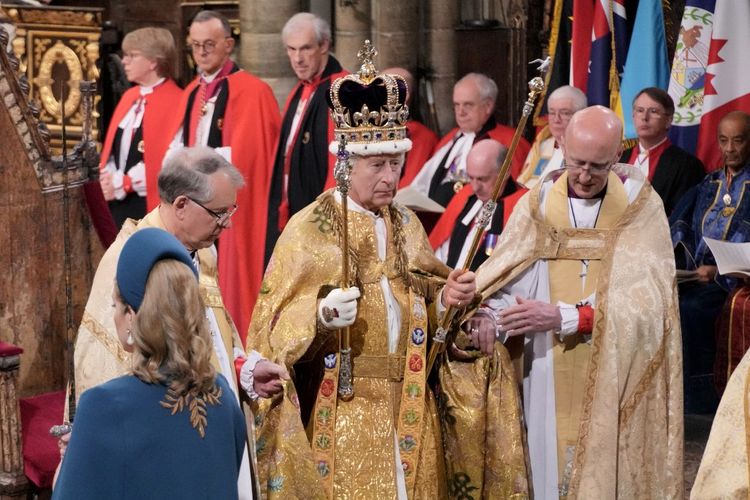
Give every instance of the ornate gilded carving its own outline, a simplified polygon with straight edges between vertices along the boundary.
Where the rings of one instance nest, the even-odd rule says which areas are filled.
[[[68,138],[73,141],[82,139],[84,118],[79,83],[85,80],[99,80],[99,71],[97,67],[102,9],[87,8],[42,8],[15,6],[8,10],[8,17],[16,23],[16,35],[12,42],[13,53],[19,62],[19,71],[25,72],[30,84],[26,94],[27,99],[39,101],[37,119],[48,127],[40,133],[50,137],[50,148],[59,154],[61,146],[61,130],[62,116],[60,102],[60,81],[66,82],[65,94],[66,98],[63,107],[66,122]],[[92,111],[96,119],[95,107],[101,96],[95,96]],[[90,137],[96,140],[98,132],[94,124]]]
[[[77,55],[72,49],[58,40],[53,47],[45,52],[41,59],[38,76],[34,79],[34,83],[38,86],[41,103],[48,114],[54,117],[57,123],[62,123],[62,116],[60,102],[55,96],[52,86],[56,83],[52,76],[53,66],[62,61],[68,70],[70,77],[67,83],[68,88],[64,108],[65,117],[71,117],[78,109],[80,102],[80,90],[73,84],[83,80],[83,71]]]
[[[47,26],[56,25],[70,26],[89,27],[99,28],[101,25],[101,13],[100,9],[88,9],[70,10],[35,8],[12,8],[7,11],[10,18],[17,24],[39,24]]]

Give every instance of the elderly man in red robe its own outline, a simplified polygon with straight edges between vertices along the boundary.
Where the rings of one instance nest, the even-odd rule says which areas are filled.
[[[225,17],[215,11],[201,11],[194,18],[189,31],[189,42],[199,74],[187,87],[176,110],[183,118],[172,146],[208,146],[214,148],[239,169],[246,181],[246,187],[238,193],[238,210],[233,220],[233,227],[225,231],[219,244],[218,259],[220,281],[225,303],[240,331],[244,336],[260,286],[264,265],[263,245],[253,235],[265,234],[267,220],[268,196],[274,152],[280,128],[280,116],[277,102],[271,89],[265,82],[238,67],[230,58],[234,45],[230,26]]]

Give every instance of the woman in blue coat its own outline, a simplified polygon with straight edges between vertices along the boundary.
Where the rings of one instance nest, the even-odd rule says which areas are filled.
[[[246,437],[244,417],[224,377],[216,372],[211,363],[212,345],[198,286],[197,273],[190,256],[174,236],[160,229],[147,228],[137,232],[126,242],[118,262],[112,312],[120,341],[132,355],[132,373],[88,390],[81,396],[73,430],[53,494],[54,499],[123,499],[128,498],[237,499],[237,479]]]

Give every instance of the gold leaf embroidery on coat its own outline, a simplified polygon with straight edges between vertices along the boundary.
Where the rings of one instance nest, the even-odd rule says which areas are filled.
[[[198,393],[195,391],[190,391],[185,394],[179,395],[170,387],[160,405],[165,408],[171,410],[171,416],[188,408],[190,412],[190,423],[198,432],[203,439],[205,436],[205,427],[207,427],[207,412],[206,405],[221,405],[220,398],[222,395],[222,389],[218,386],[214,385],[210,391],[205,391]]]

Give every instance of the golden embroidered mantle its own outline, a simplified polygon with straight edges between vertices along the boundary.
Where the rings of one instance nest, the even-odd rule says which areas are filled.
[[[283,397],[263,401],[256,412],[257,446],[261,483],[268,498],[325,498],[329,495],[320,476],[333,476],[332,496],[336,498],[396,498],[395,428],[399,427],[405,359],[409,340],[410,296],[421,295],[431,302],[449,270],[434,257],[421,224],[410,210],[394,205],[382,209],[387,235],[386,260],[378,260],[374,220],[368,215],[349,209],[349,232],[351,275],[362,294],[358,302],[358,317],[350,329],[354,374],[354,398],[348,402],[338,401],[333,408],[335,436],[332,446],[336,453],[332,465],[316,460],[305,427],[312,433],[313,421],[328,418],[328,413],[309,417],[317,394],[327,393],[323,376],[325,355],[339,350],[337,333],[327,331],[316,322],[317,301],[341,283],[340,210],[332,191],[328,191],[292,218],[278,241],[267,270],[248,336],[248,349],[256,349],[263,355],[294,370],[294,382],[286,385]],[[441,498],[446,496],[442,449],[435,402],[430,390],[419,389],[413,396],[422,400],[421,435],[413,436],[421,445],[413,491],[415,498]],[[386,304],[380,282],[385,275],[401,312],[401,327],[397,349],[389,355]]]
[[[681,339],[675,280],[675,267],[668,227],[661,200],[648,183],[644,185],[613,227],[609,230],[560,228],[545,223],[539,212],[541,182],[519,201],[490,259],[477,270],[478,287],[485,299],[518,276],[538,259],[586,259],[576,253],[576,242],[600,243],[602,267],[596,289],[597,303],[589,364],[587,369],[582,411],[568,498],[683,498],[683,420]],[[633,170],[617,165],[618,174],[628,175]],[[618,176],[610,175],[610,182],[619,182]]]
[[[124,350],[118,338],[113,320],[112,297],[117,262],[122,248],[129,237],[137,230],[147,227],[165,228],[160,216],[157,207],[139,222],[128,219],[124,224],[116,239],[107,250],[99,263],[77,335],[74,358],[75,366],[76,396],[79,397],[87,389],[128,373],[131,367],[130,354]],[[232,321],[224,307],[217,280],[216,259],[211,249],[198,250],[200,262],[200,290],[205,305],[213,309],[227,352],[228,359],[234,359],[233,347],[241,348],[241,342]],[[236,391],[236,382],[233,377],[227,381]],[[215,355],[212,350],[213,365],[220,369]]]

